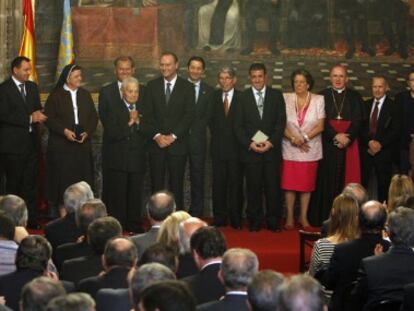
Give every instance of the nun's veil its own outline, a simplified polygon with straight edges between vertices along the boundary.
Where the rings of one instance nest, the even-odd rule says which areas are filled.
[[[81,67],[75,64],[67,64],[63,69],[55,86],[55,89],[63,87],[63,86],[67,81],[68,78],[73,71],[77,70],[81,70]]]

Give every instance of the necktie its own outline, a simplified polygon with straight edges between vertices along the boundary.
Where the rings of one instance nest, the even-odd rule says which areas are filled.
[[[166,98],[166,104],[168,105],[171,94],[171,83],[168,82],[167,84],[165,96]]]
[[[25,92],[24,85],[22,82],[20,85],[19,83],[20,92],[22,97],[25,102],[26,102],[26,96]]]
[[[372,113],[370,121],[370,133],[375,136],[377,131],[378,113],[378,109],[379,101],[376,100],[375,102],[375,106]]]
[[[223,104],[224,112],[225,116],[227,116],[229,111],[229,104],[228,97],[228,93],[225,93],[225,96]]]
[[[131,111],[135,110],[134,109],[134,104],[128,104],[128,109]]]
[[[260,116],[260,118],[262,118],[263,112],[263,104],[264,100],[263,95],[261,91],[259,91],[258,93],[257,91],[258,99],[257,105]]]

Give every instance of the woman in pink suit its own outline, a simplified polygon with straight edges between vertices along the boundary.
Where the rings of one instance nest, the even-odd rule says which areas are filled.
[[[310,227],[307,217],[307,213],[311,194],[315,187],[318,162],[322,157],[322,149],[321,132],[323,131],[325,114],[324,103],[324,96],[311,93],[314,81],[310,73],[305,70],[300,69],[295,71],[291,75],[291,82],[294,92],[284,94],[284,98],[286,103],[287,123],[282,144],[282,153],[283,157],[281,179],[281,187],[285,192],[285,196],[287,211],[285,229],[290,230],[294,229],[294,205],[296,197],[296,192],[300,193],[300,211],[299,224],[304,228]]]

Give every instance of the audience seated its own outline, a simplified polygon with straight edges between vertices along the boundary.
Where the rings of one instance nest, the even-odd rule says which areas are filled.
[[[316,280],[309,276],[305,275],[296,275],[285,281],[279,291],[277,311],[327,311],[323,293],[320,284]],[[354,309],[346,309],[350,311]]]
[[[414,247],[414,211],[404,207],[397,207],[389,216],[387,224],[387,232],[392,245],[388,251],[379,255],[364,258],[359,273],[358,282],[354,290],[355,299],[357,303],[363,305],[363,310],[370,310],[382,301],[392,301],[402,303],[404,295],[404,286],[414,282],[414,252],[412,248]]]
[[[196,274],[198,270],[195,264],[191,251],[190,240],[193,233],[199,228],[207,226],[207,223],[200,219],[195,217],[191,217],[180,224],[179,229],[179,248],[180,246],[179,264],[177,274],[177,278],[180,279],[192,275]]]
[[[234,310],[243,311],[249,311],[247,299],[247,287],[258,271],[259,264],[257,256],[251,251],[247,249],[234,248],[226,251],[224,255],[219,275],[220,280],[224,285],[226,293],[224,297],[217,301],[208,302],[197,307],[197,310],[202,311],[230,311]]]
[[[396,203],[397,198],[407,196],[414,196],[414,185],[412,179],[406,175],[402,175],[398,174],[394,175],[391,181],[388,194],[387,204],[387,208],[390,213],[398,206]]]
[[[46,311],[47,304],[54,298],[65,295],[66,293],[65,289],[61,283],[61,282],[51,278],[43,276],[41,276],[34,279],[25,285],[22,290],[20,304],[20,311]]]
[[[20,243],[22,239],[29,235],[26,228],[28,221],[28,212],[27,207],[25,201],[21,198],[15,195],[10,194],[2,197],[2,199],[0,202],[0,210],[4,211],[7,216],[12,220],[15,226],[15,232],[14,239],[16,243]]]
[[[165,219],[161,226],[157,237],[157,241],[167,246],[173,248],[179,255],[179,227],[180,223],[191,217],[187,212],[183,211],[178,211],[173,213]]]
[[[0,216],[0,275],[3,275],[12,272],[16,270],[15,261],[15,256],[18,248],[18,244],[14,240],[15,230],[15,226],[13,222],[5,213],[6,212],[1,211]]]
[[[137,248],[138,254],[140,257],[147,248],[156,242],[159,230],[160,227],[164,220],[169,216],[175,211],[176,207],[175,201],[172,194],[168,191],[160,191],[155,193],[150,197],[146,206],[149,222],[150,220],[151,228],[148,232],[142,234],[136,235],[131,237],[131,240]]]
[[[318,277],[326,288],[334,291],[330,303],[330,308],[336,311],[347,310],[353,307],[349,296],[353,285],[357,278],[357,273],[362,259],[374,255],[374,250],[379,243],[386,252],[391,244],[382,238],[382,231],[384,228],[387,216],[386,208],[380,202],[374,201],[368,201],[362,207],[359,213],[359,219],[360,237],[354,240],[339,244],[335,246],[329,266],[327,270],[323,275]]]
[[[63,201],[66,214],[64,217],[55,220],[46,225],[44,230],[45,236],[52,246],[53,250],[54,250],[60,245],[71,242],[76,242],[81,235],[81,232],[76,224],[75,215],[76,210],[84,203],[89,200],[94,198],[93,193],[89,185],[85,182],[78,182],[68,187],[65,191],[63,197]]]
[[[358,207],[360,208],[364,203],[368,201],[368,194],[366,190],[361,184],[357,183],[350,183],[345,186],[345,187],[342,192],[342,194],[348,194],[354,196],[358,203]],[[331,219],[329,218],[323,222],[322,225],[321,230],[321,234],[322,238],[327,237],[329,230],[330,223]]]
[[[309,269],[309,274],[313,276],[326,270],[329,265],[330,261],[335,245],[348,241],[356,239],[359,234],[358,219],[359,209],[358,204],[355,198],[349,194],[340,194],[335,199],[331,211],[330,224],[328,237],[317,240],[313,247]],[[329,301],[332,292],[324,290],[325,295]]]
[[[72,293],[66,295],[57,297],[53,299],[48,303],[46,311],[95,311],[95,303],[93,299],[87,294],[83,293]]]
[[[175,274],[170,269],[163,265],[158,263],[149,263],[143,265],[136,269],[134,268],[129,272],[128,279],[129,289],[100,289],[97,294],[96,299],[97,307],[97,311],[110,311],[114,310],[121,311],[128,311],[132,309],[133,305],[138,305],[140,298],[140,293],[147,287],[153,283],[168,280],[175,280]]]
[[[98,275],[103,269],[101,260],[101,256],[104,252],[107,241],[122,234],[122,228],[118,220],[110,216],[102,217],[95,220],[89,225],[87,235],[88,243],[93,251],[92,255],[75,258],[67,260],[62,264],[61,279],[73,282],[76,286],[82,279],[89,277]]]
[[[61,267],[64,261],[66,260],[83,256],[88,256],[93,254],[93,252],[87,241],[87,232],[89,224],[93,222],[96,219],[102,217],[107,216],[107,211],[104,203],[99,199],[93,199],[88,201],[75,211],[75,218],[77,226],[81,232],[81,236],[76,242],[72,242],[68,243],[58,246],[55,252],[54,261],[59,271],[61,271]]]
[[[169,281],[157,282],[149,286],[143,290],[140,296],[140,300],[138,304],[134,306],[136,311],[194,311],[196,310],[194,298],[188,288],[182,281],[170,280]]]
[[[223,234],[216,227],[202,227],[193,234],[190,241],[191,250],[193,254],[193,257],[199,272],[196,274],[183,279],[189,286],[195,298],[198,305],[201,304],[219,299],[225,292],[223,284],[218,277],[218,273],[220,269],[223,255],[226,250],[226,242]]]
[[[277,304],[279,293],[280,287],[285,279],[282,274],[275,272],[271,270],[262,270],[255,275],[252,280],[248,285],[248,303],[250,307],[251,311],[273,311],[277,310]]]
[[[171,248],[160,243],[156,243],[146,249],[142,255],[139,260],[139,266],[150,263],[158,263],[163,265],[167,267],[176,274],[178,267],[178,256],[174,249]]]
[[[6,301],[7,306],[14,310],[18,310],[19,308],[20,293],[24,285],[37,277],[47,274],[48,261],[51,257],[52,250],[49,242],[44,237],[36,235],[30,235],[22,240],[17,250],[15,262],[16,267],[16,271],[0,276],[0,296],[4,296]]]
[[[116,238],[107,242],[104,253],[102,257],[102,265],[104,269],[104,273],[81,280],[77,288],[80,291],[90,294],[92,298],[95,298],[97,291],[102,288],[128,288],[127,279],[128,272],[131,268],[136,265],[138,259],[136,247],[131,241],[125,238]]]

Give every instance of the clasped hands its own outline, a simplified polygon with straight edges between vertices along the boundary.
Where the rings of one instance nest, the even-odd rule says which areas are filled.
[[[374,156],[380,151],[381,151],[382,146],[378,141],[374,140],[370,140],[368,143],[368,148],[367,152],[372,156]]]
[[[334,138],[334,142],[335,146],[336,146],[340,149],[346,148],[349,144],[351,141],[349,137],[349,134],[345,133],[338,133]]]
[[[302,153],[306,153],[309,152],[310,148],[309,144],[305,140],[304,136],[300,135],[293,135],[290,140],[291,144],[299,148]]]
[[[155,139],[156,142],[160,148],[165,148],[171,145],[176,139],[173,135],[173,134],[166,135],[160,134]]]
[[[86,139],[88,136],[89,135],[85,132],[81,133],[80,135],[81,139],[80,140],[76,139],[76,134],[72,131],[68,129],[65,129],[64,132],[65,137],[70,141],[74,142],[83,143]]]
[[[250,149],[257,153],[264,153],[266,152],[273,147],[273,144],[269,141],[265,141],[260,143],[255,142],[251,142],[250,147]]]
[[[130,111],[130,119],[128,123],[129,126],[132,126],[134,124],[138,124],[140,121],[139,114],[137,110],[133,110],[135,111]]]
[[[42,123],[46,121],[47,120],[47,116],[43,114],[43,111],[41,110],[36,110],[38,111],[34,111],[31,115],[31,119],[32,123]]]

